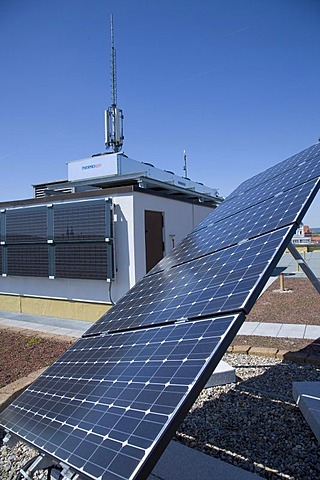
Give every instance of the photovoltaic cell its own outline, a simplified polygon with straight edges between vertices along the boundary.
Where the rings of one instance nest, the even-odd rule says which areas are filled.
[[[244,314],[239,314],[205,320],[165,326],[81,339],[74,345],[15,401],[1,415],[2,425],[15,431],[21,438],[69,465],[76,471],[90,479],[130,479],[145,478],[155,461],[155,451],[160,454],[166,442],[164,438],[169,430],[172,434],[198,395],[198,389],[203,387],[236,332],[244,320]]]
[[[72,347],[0,415],[0,421],[4,427],[40,450],[65,463],[86,480],[145,479],[170,438],[176,427],[194,401],[249,311],[290,240],[319,187],[320,161],[319,146],[314,146],[244,183],[220,206],[161,265],[161,269],[154,269],[131,290]]]

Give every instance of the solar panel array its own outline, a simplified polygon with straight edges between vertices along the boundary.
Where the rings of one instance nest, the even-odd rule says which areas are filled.
[[[86,478],[97,479],[128,479],[140,470],[139,479],[144,477],[140,466],[147,458],[155,443],[160,447],[167,429],[176,424],[176,417],[186,412],[198,395],[198,383],[203,387],[217,362],[216,355],[221,356],[225,347],[221,341],[227,332],[232,330],[236,322],[242,321],[243,314],[206,320],[176,324],[103,336],[82,338],[73,346],[54,364],[3,413],[2,422],[15,423],[15,433],[30,443],[60,459],[65,458],[67,463]]]
[[[98,198],[93,200],[53,203],[41,205],[6,208],[0,211],[0,254],[2,258],[1,271],[2,275],[50,277],[105,280],[114,278],[113,231],[112,200],[103,198]]]
[[[40,450],[67,464],[84,479],[142,479],[146,477],[233,338],[273,270],[319,188],[320,160],[320,145],[316,145],[245,182],[192,233],[131,290],[72,347],[0,415],[0,421],[3,426]]]

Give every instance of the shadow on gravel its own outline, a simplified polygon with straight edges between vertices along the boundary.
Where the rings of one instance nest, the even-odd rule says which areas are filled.
[[[290,353],[286,355],[284,355],[284,360],[286,360],[290,361],[290,355],[294,354],[295,357],[297,362],[300,356],[301,358],[301,363],[304,363],[304,359],[309,356],[312,356],[311,360],[315,365],[319,365],[320,367],[320,338],[319,338],[317,339],[316,339],[312,342],[304,347],[290,351]]]
[[[0,427],[0,448],[3,444],[3,439],[5,435],[5,431]]]
[[[194,406],[181,425],[176,435],[180,441],[199,450],[268,479],[313,480],[320,477],[319,444],[292,398],[292,381],[320,381],[320,371],[316,366],[285,362],[270,366],[263,374],[245,380],[239,379],[238,384],[207,389],[202,392]],[[246,371],[259,368],[259,357],[256,357],[255,367],[249,364],[239,366],[243,378],[247,378]],[[261,368],[266,369],[265,361]]]

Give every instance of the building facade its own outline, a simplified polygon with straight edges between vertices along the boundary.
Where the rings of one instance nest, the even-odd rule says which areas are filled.
[[[165,255],[204,219],[222,200],[217,191],[183,178],[127,158],[122,154],[107,154],[70,163],[68,170],[68,180],[34,186],[35,198],[21,201],[0,203],[0,230],[1,234],[0,257],[0,309],[85,320],[96,320],[117,301]]]

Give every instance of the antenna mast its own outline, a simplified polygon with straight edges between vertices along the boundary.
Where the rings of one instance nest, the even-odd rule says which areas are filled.
[[[105,112],[105,144],[106,150],[110,148],[115,152],[120,151],[122,147],[124,138],[123,131],[123,119],[124,117],[121,109],[117,108],[117,83],[116,60],[116,50],[114,44],[114,32],[113,17],[112,13],[110,17],[111,37],[111,51],[110,56],[111,78],[111,105]]]

